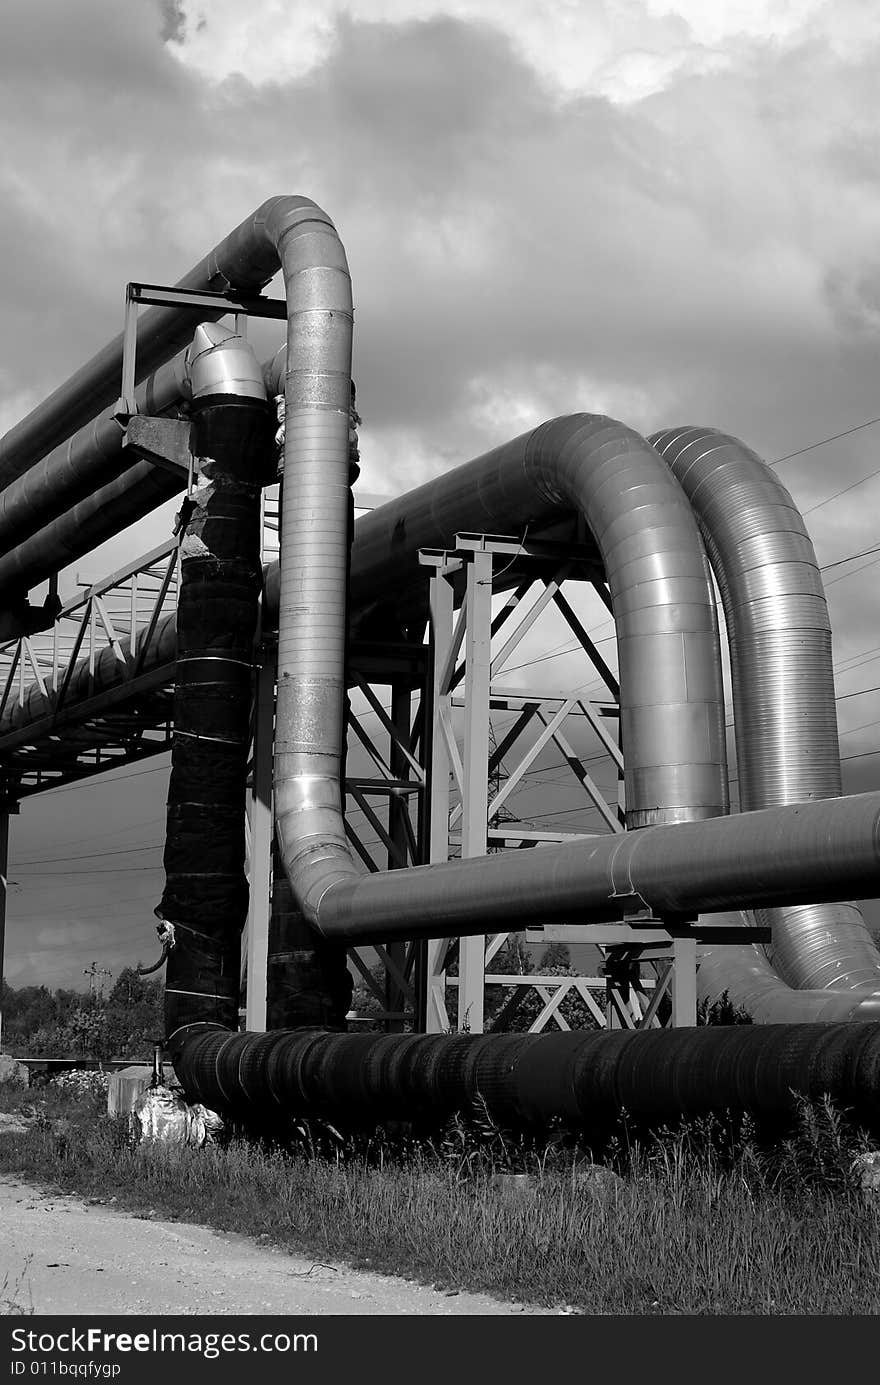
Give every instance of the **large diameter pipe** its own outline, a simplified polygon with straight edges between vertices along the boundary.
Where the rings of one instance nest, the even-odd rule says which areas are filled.
[[[108,409],[0,492],[0,589],[9,585],[29,587],[41,579],[39,568],[33,568],[35,550],[39,551],[45,544],[23,546],[27,540],[104,488],[113,485],[130,466],[124,450],[125,424]],[[135,393],[139,413],[162,414],[187,394],[186,369],[183,352],[142,384]],[[96,506],[93,499],[89,511],[99,515],[106,509],[106,504]],[[134,476],[126,479],[125,489],[138,489]],[[64,565],[53,547],[52,556],[57,568]],[[62,542],[65,527],[63,521],[55,530]]]
[[[171,471],[142,461],[126,469],[125,428],[110,408],[0,493],[0,552],[5,538],[7,548],[0,558],[0,587],[27,591],[172,498],[183,490],[183,480]],[[189,399],[185,352],[181,352],[136,389],[137,411],[149,415],[168,413]],[[271,381],[273,394],[278,390],[278,364],[275,357],[263,367],[264,385]],[[277,582],[273,612],[277,618]]]
[[[179,1032],[170,1043],[175,1070],[188,1097],[237,1118],[270,1126],[305,1116],[323,1116],[353,1128],[392,1119],[440,1124],[455,1111],[490,1118],[504,1129],[531,1128],[560,1123],[572,1130],[600,1133],[619,1119],[621,1109],[637,1120],[677,1119],[738,1110],[774,1120],[796,1113],[799,1099],[818,1101],[827,1096],[873,1129],[880,1119],[880,1025],[816,1024],[477,1036],[333,1035],[282,1030],[261,1034],[231,1034],[206,1025]]]
[[[190,445],[198,466],[198,483],[189,498],[189,516],[181,541],[181,584],[178,605],[178,642],[174,702],[174,727],[164,860],[166,882],[156,915],[172,928],[175,944],[168,957],[165,990],[166,1025],[170,1031],[190,1021],[210,1019],[237,1027],[241,930],[247,915],[244,808],[252,695],[252,662],[262,580],[260,554],[260,489],[275,477],[275,414],[267,402],[259,366],[246,341],[224,328],[205,323],[196,330],[192,351],[193,412]]]
[[[628,826],[711,818],[727,809],[721,681],[714,602],[709,569],[689,505],[653,450],[634,432],[612,419],[582,414],[551,421],[385,508],[359,534],[352,560],[352,584],[361,585],[364,569],[382,570],[385,583],[425,544],[447,543],[459,520],[487,532],[502,532],[554,507],[581,512],[601,551],[612,595],[619,649],[622,735],[626,749],[626,797]],[[335,407],[304,408],[297,388],[288,402],[279,604],[279,674],[275,785],[277,826],[285,867],[307,920],[330,936],[330,892],[361,880],[344,832],[340,787],[343,720],[348,442],[341,387]],[[368,928],[419,929],[424,913],[405,904],[412,871],[391,876],[385,905],[370,907]],[[308,342],[314,391],[326,376],[318,349]],[[429,912],[443,903],[425,898]]]
[[[880,791],[866,794],[689,823],[661,825],[630,833],[601,836],[527,853],[505,853],[335,881],[323,894],[315,925],[323,935],[352,945],[404,937],[420,938],[471,935],[526,926],[539,908],[542,921],[562,923],[598,922],[618,919],[645,909],[659,918],[689,917],[731,909],[770,907],[788,901],[836,900],[852,893],[876,895],[880,884]]]
[[[841,781],[830,627],[821,574],[804,522],[789,492],[765,463],[737,439],[713,429],[687,427],[656,434],[652,441],[684,489],[696,513],[720,589],[728,629],[741,807],[747,809],[840,795]],[[773,968],[789,986],[800,989],[880,989],[880,957],[859,911],[852,903],[788,906],[760,920],[772,926]],[[804,1002],[791,1000],[761,956],[746,948],[703,965],[704,984],[712,977],[749,1006],[765,1006],[775,983],[778,990],[779,1018],[788,1018],[791,1004],[802,1013]]]
[[[124,336],[118,335],[0,440],[0,488],[9,484],[120,396]],[[176,283],[176,287],[187,290],[244,293],[259,291],[277,273],[279,262],[272,226],[281,216],[319,210],[307,198],[275,197],[265,202]],[[190,309],[175,306],[152,308],[140,316],[137,332],[137,379],[143,379],[188,342],[198,322],[212,319],[204,307]],[[223,316],[221,309],[213,317]]]

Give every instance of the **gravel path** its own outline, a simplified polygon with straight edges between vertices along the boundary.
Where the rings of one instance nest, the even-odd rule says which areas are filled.
[[[155,1218],[137,1217],[72,1196],[42,1192],[10,1176],[0,1176],[0,1310],[78,1316],[94,1314],[224,1315],[496,1315],[551,1314],[555,1311],[498,1301],[486,1295],[437,1291],[394,1277],[354,1270],[339,1262],[322,1263],[248,1240],[243,1236]]]

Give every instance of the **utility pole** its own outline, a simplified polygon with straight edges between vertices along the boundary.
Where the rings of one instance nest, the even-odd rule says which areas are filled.
[[[96,961],[93,960],[89,968],[83,968],[83,974],[89,976],[89,991],[92,1002],[102,993],[103,983],[99,978],[105,977],[109,977],[113,974],[109,970],[98,967]]]

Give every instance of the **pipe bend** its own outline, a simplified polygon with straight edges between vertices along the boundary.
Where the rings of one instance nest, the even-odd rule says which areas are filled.
[[[601,552],[612,594],[620,651],[620,684],[626,742],[628,819],[631,826],[697,820],[721,814],[727,809],[720,662],[711,578],[696,524],[685,496],[646,440],[607,416],[577,414],[551,420],[367,517],[357,528],[350,573],[355,592],[416,576],[418,548],[450,544],[460,528],[501,533],[573,508],[583,516]],[[279,842],[290,883],[304,913],[324,936],[343,941],[364,930],[402,937],[445,909],[421,875],[416,898],[406,882],[412,871],[364,880],[345,839],[338,791],[316,802],[314,785],[331,779],[338,785],[341,765],[344,685],[346,548],[338,537],[345,532],[348,380],[338,413],[300,406],[302,429],[291,434],[291,393],[311,377],[342,376],[341,333],[296,343],[301,372],[287,376],[287,426],[279,604],[279,670],[275,785]],[[356,924],[347,913],[350,891],[356,885],[360,916]],[[648,677],[641,664],[647,650],[655,657]],[[289,242],[314,249],[311,237]]]
[[[829,621],[819,566],[805,524],[790,493],[764,461],[735,437],[708,427],[680,427],[655,434],[651,441],[681,485],[694,509],[718,583],[730,638],[733,705],[741,806],[744,810],[839,796],[842,792]],[[841,902],[769,910],[762,920],[773,927],[773,965],[747,948],[715,966],[708,958],[703,965],[704,983],[716,988],[729,970],[731,997],[772,1017],[874,1007],[875,1000],[855,1001],[852,996],[880,989],[880,957],[857,907]],[[761,996],[753,994],[757,979]]]

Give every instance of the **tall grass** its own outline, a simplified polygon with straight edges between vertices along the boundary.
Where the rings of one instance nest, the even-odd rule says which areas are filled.
[[[560,1139],[537,1148],[485,1128],[476,1136],[459,1121],[431,1144],[375,1138],[322,1144],[309,1126],[298,1149],[275,1148],[238,1138],[199,1150],[161,1146],[131,1147],[126,1122],[84,1114],[59,1129],[53,1118],[36,1119],[28,1133],[0,1140],[0,1169],[117,1203],[141,1216],[150,1212],[262,1237],[322,1259],[333,1257],[451,1288],[468,1289],[595,1314],[872,1314],[880,1312],[880,1207],[859,1190],[850,1168],[859,1139],[830,1107],[803,1107],[798,1129],[783,1142],[762,1143],[747,1123],[734,1127],[708,1122],[636,1139],[624,1128],[604,1153],[621,1177],[609,1185],[592,1183],[580,1149]],[[529,1184],[511,1196],[504,1173],[530,1172]]]

